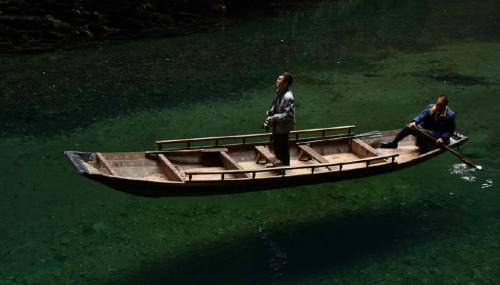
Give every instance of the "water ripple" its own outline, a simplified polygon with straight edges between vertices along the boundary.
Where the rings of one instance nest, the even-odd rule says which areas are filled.
[[[460,175],[462,180],[470,182],[472,182],[476,181],[476,174],[475,176],[476,169],[469,167],[466,164],[462,163],[460,164],[454,164],[450,170],[450,174],[456,175]],[[493,186],[493,181],[490,177],[490,179],[486,179],[481,185],[481,189],[489,188],[489,187]]]
[[[474,175],[475,169],[467,166],[466,164],[462,163],[460,164],[453,164],[452,168],[450,170],[450,174],[456,175],[460,175],[462,180],[473,182],[476,180],[476,176]]]
[[[487,188],[493,186],[493,183],[492,179],[487,179],[482,185],[481,187],[482,189]]]

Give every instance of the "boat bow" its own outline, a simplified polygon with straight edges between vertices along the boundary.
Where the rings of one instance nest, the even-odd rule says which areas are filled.
[[[73,166],[74,166],[80,175],[85,176],[90,176],[90,172],[88,168],[84,163],[92,160],[92,153],[88,152],[66,151],[64,151],[64,153]]]

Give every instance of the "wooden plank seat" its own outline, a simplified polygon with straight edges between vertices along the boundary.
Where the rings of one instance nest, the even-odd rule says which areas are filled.
[[[258,145],[260,146],[255,146],[256,151],[257,149],[258,154],[256,159],[256,163],[260,163],[259,162],[262,157],[268,162],[272,164],[277,167],[284,166],[284,165],[275,155],[271,153],[269,149],[262,145]]]
[[[319,162],[319,163],[326,164],[331,163],[327,159],[307,145],[297,145],[297,146],[300,150],[300,152],[298,158],[299,162],[301,160],[303,156],[307,156],[309,159],[313,159]],[[326,166],[327,169],[332,170],[331,167]]]
[[[244,170],[244,168],[225,152],[221,150],[220,154],[223,162],[224,167],[229,170]],[[233,176],[237,178],[252,178],[250,174],[248,173],[234,173]]]
[[[183,182],[185,181],[182,175],[172,163],[166,158],[164,154],[158,154],[159,161],[162,169],[167,178],[172,181]]]

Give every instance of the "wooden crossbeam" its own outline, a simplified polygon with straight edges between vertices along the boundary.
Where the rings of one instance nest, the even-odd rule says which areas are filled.
[[[255,148],[258,152],[256,163],[258,163],[261,157],[264,157],[265,158],[267,162],[269,162],[275,166],[284,166],[284,165],[275,155],[270,152],[270,150],[261,145],[257,146],[255,146]]]
[[[378,155],[377,151],[372,147],[366,143],[359,139],[352,139],[350,143],[351,151],[359,157],[362,158],[377,157]],[[386,161],[382,159],[380,160],[375,160],[370,162],[370,164],[375,164],[384,162]]]
[[[352,139],[350,143],[351,148],[352,152],[362,158],[369,157],[373,157],[377,156],[377,154],[376,150],[366,143],[359,139]]]
[[[310,146],[306,145],[297,145],[297,147],[301,150],[298,157],[298,160],[302,160],[301,159],[304,155],[308,155],[307,156],[314,159],[320,163],[325,164],[330,163],[327,159],[311,148]],[[328,169],[331,170],[331,168],[327,166]]]
[[[226,169],[231,170],[243,170],[245,169],[230,156],[225,152],[221,151],[220,154],[224,165]],[[238,178],[251,178],[250,174],[246,173],[236,173],[232,175]]]
[[[115,169],[114,169],[106,159],[102,153],[96,153],[96,155],[99,161],[111,174],[115,176],[119,176]]]
[[[164,154],[158,154],[159,161],[162,169],[164,173],[170,181],[184,182],[184,179],[181,174],[175,167],[166,157]]]

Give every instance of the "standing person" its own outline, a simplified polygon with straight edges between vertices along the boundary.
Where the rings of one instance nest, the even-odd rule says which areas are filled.
[[[414,128],[417,128],[433,136],[436,140],[436,145],[449,144],[450,142],[450,138],[453,134],[455,130],[455,120],[456,114],[448,106],[448,98],[444,95],[440,95],[437,99],[435,104],[431,104],[425,109],[397,134],[393,140],[388,142],[383,142],[381,145],[382,148],[398,148],[398,142],[407,136],[411,134],[415,136],[420,136],[420,133]]]
[[[293,78],[291,74],[287,72],[283,72],[278,77],[276,83],[277,90],[276,93],[276,97],[271,108],[267,113],[267,120],[272,126],[272,134],[273,150],[275,155],[284,165],[289,166],[290,164],[289,141],[289,133],[294,129],[295,121],[295,107],[293,94],[289,87],[293,84]]]

